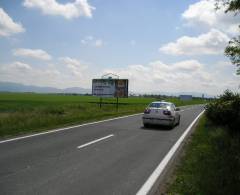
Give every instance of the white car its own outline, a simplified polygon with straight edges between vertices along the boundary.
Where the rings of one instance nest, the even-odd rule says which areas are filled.
[[[143,124],[146,128],[149,125],[153,124],[154,125],[164,125],[172,127],[172,128],[180,123],[180,117],[179,108],[176,108],[174,104],[170,102],[160,101],[155,101],[157,102],[153,102],[150,104],[148,106],[145,110],[143,116],[142,115]]]

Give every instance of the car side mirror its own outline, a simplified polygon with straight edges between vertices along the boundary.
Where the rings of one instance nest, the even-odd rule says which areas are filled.
[[[175,111],[180,111],[180,108],[176,108]]]

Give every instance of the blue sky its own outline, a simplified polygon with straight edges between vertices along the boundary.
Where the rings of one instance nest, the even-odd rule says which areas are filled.
[[[239,77],[235,76],[235,68],[223,54],[223,49],[231,37],[236,35],[239,16],[226,15],[221,11],[216,12],[213,8],[213,1],[201,0],[182,1],[172,0],[123,0],[119,1],[109,0],[78,0],[74,1],[38,0],[0,0],[0,81],[9,81],[42,86],[49,86],[62,88],[67,87],[78,87],[91,88],[91,78],[101,77],[104,73],[112,72],[130,80],[130,90],[136,92],[180,92],[184,91],[189,92],[193,91],[217,95],[227,88],[238,91]]]

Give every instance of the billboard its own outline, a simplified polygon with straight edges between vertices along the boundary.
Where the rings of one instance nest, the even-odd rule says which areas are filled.
[[[93,79],[92,82],[92,95],[96,96],[105,97],[128,97],[128,79]]]

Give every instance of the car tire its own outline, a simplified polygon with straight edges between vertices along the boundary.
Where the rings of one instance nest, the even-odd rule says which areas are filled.
[[[179,116],[177,124],[178,126],[180,123],[180,116]]]
[[[170,126],[171,130],[172,129],[176,126],[175,121],[176,120],[175,117],[171,125]]]
[[[145,128],[149,127],[149,124],[145,123],[143,123],[143,125]]]

